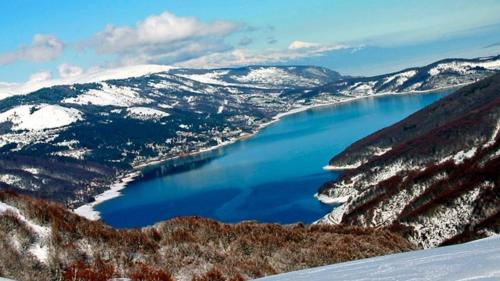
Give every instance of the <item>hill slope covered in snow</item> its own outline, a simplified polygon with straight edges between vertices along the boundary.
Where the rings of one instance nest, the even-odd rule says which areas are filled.
[[[330,160],[329,169],[347,169],[337,180],[325,184],[319,191],[318,198],[325,201],[343,203],[320,221],[326,223],[343,223],[355,225],[376,227],[381,226],[391,227],[403,233],[411,242],[422,247],[428,247],[471,240],[500,232],[500,74],[465,87],[399,122],[358,141]]]

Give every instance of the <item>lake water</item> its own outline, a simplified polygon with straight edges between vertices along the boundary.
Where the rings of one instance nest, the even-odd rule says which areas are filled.
[[[337,177],[338,173],[321,170],[331,158],[355,141],[369,134],[398,121],[444,96],[446,92],[437,93],[396,95],[361,99],[347,103],[318,108],[287,116],[263,129],[256,135],[250,138],[208,153],[202,154],[192,158],[173,161],[145,170],[143,177],[134,181],[123,191],[123,195],[98,205],[97,209],[106,223],[116,227],[138,227],[148,225],[177,216],[196,215],[212,218],[225,222],[238,222],[244,220],[255,220],[261,222],[292,223],[300,221],[310,223],[318,219],[331,210],[332,206],[321,204],[313,196],[322,184]]]

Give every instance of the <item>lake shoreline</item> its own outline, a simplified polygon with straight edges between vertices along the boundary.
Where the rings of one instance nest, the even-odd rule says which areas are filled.
[[[74,209],[73,212],[78,215],[86,218],[90,220],[100,220],[100,213],[94,208],[99,204],[111,199],[121,196],[121,190],[127,187],[127,184],[133,181],[136,177],[140,175],[140,171],[133,171],[135,172],[126,173],[119,176],[111,185],[106,191],[95,196],[93,201]]]
[[[144,163],[133,166],[131,170],[119,176],[107,190],[95,196],[95,200],[89,203],[81,205],[73,210],[74,213],[91,220],[100,220],[100,213],[95,208],[97,205],[122,195],[121,190],[125,189],[129,183],[133,182],[138,176],[142,174],[143,169],[159,165],[163,163],[177,159],[190,157],[215,150],[240,141],[253,137],[263,129],[287,116],[318,108],[334,106],[367,98],[376,98],[386,96],[392,96],[431,93],[437,91],[456,88],[463,85],[453,85],[455,86],[445,87],[423,91],[416,91],[396,93],[389,92],[366,96],[348,97],[342,100],[338,100],[327,103],[303,106],[295,108],[285,112],[280,113],[271,118],[271,120],[256,127],[255,131],[216,145],[193,152],[186,155],[170,157],[163,159],[156,159],[148,161]],[[334,170],[344,170],[339,167]]]

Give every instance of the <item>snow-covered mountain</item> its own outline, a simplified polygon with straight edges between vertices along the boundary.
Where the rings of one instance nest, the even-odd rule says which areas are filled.
[[[421,67],[416,67],[403,70],[398,72],[371,77],[362,77],[346,78],[323,85],[313,89],[302,91],[304,97],[311,96],[318,96],[325,94],[336,93],[347,96],[363,96],[387,93],[397,93],[426,91],[453,86],[465,85],[479,80],[489,76],[497,72],[500,68],[500,56],[499,56],[471,59],[446,59]]]
[[[438,280],[447,281],[470,280],[500,280],[500,272],[498,268],[500,261],[500,235],[463,244],[379,257],[354,261],[281,274],[256,280],[265,281],[283,281],[287,280],[302,281],[320,281],[341,280],[345,281],[376,280]]]
[[[347,169],[336,181],[327,183],[321,189],[316,197],[325,202],[341,204],[320,221],[324,223],[342,223],[376,227],[385,226],[400,231],[414,244],[423,247],[429,247],[469,240],[500,232],[500,73],[465,87],[399,122],[356,142],[332,159],[326,168],[334,170]]]
[[[128,78],[144,76],[149,74],[167,71],[174,69],[174,67],[163,65],[134,65],[136,66],[131,66],[109,69],[99,69],[91,70],[86,73],[64,78],[38,81],[29,81],[25,83],[0,83],[0,100],[4,99],[11,96],[28,94],[43,88],[61,85],[66,85],[98,82],[110,80],[124,79]]]
[[[204,83],[228,86],[242,86],[263,88],[267,89],[272,88],[276,89],[299,88],[309,88],[326,84],[340,79],[342,75],[326,68],[303,66],[248,66],[250,67],[214,69],[174,69],[169,72],[177,75]]]
[[[500,56],[470,60],[452,59],[439,62],[426,67],[403,71],[399,73],[367,78],[344,77],[328,69],[310,66],[253,66],[238,68],[210,69],[185,69],[154,65],[139,66],[93,72],[59,81],[47,81],[30,85],[4,85],[15,92],[0,90],[0,115],[0,188],[9,188],[45,198],[55,199],[74,207],[92,199],[94,195],[102,192],[121,174],[151,161],[162,160],[205,150],[215,146],[226,144],[253,133],[280,114],[313,106],[337,103],[359,97],[385,93],[438,88],[468,83],[492,74],[499,68]],[[386,85],[369,88],[362,86],[360,81]],[[417,80],[423,83],[418,87],[409,86]],[[27,89],[41,88],[27,94]]]
[[[117,175],[134,167],[151,161],[165,159],[207,149],[211,147],[231,142],[243,136],[253,133],[278,114],[310,104],[304,100],[295,100],[293,96],[281,97],[281,93],[286,89],[294,89],[319,85],[339,79],[340,74],[323,68],[302,66],[288,67],[254,67],[206,70],[163,68],[159,66],[141,66],[86,76],[75,81],[100,81],[93,83],[62,85],[44,88],[28,94],[12,95],[0,101],[0,163],[0,187],[11,188],[46,198],[56,199],[71,205],[91,200],[92,196],[106,188]],[[321,102],[331,103],[341,98],[331,95]],[[104,78],[115,78],[111,80],[101,81]]]

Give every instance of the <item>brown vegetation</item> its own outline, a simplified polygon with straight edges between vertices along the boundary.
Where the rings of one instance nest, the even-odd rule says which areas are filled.
[[[116,230],[100,222],[92,222],[67,211],[60,205],[0,190],[0,201],[16,207],[31,221],[51,228],[49,259],[46,265],[32,257],[26,257],[20,250],[13,247],[13,240],[20,239],[24,249],[28,248],[33,239],[31,230],[13,215],[0,215],[0,244],[5,250],[0,255],[0,270],[4,275],[19,280],[32,280],[32,276],[39,276],[38,280],[106,280],[110,278],[127,276],[133,280],[170,280],[177,279],[202,281],[209,280],[242,280],[311,267],[408,250],[412,248],[408,242],[400,236],[384,229],[361,228],[352,226],[304,225],[298,224],[285,226],[274,224],[261,224],[253,222],[244,222],[237,224],[224,224],[208,219],[193,217],[175,218],[144,229]]]

